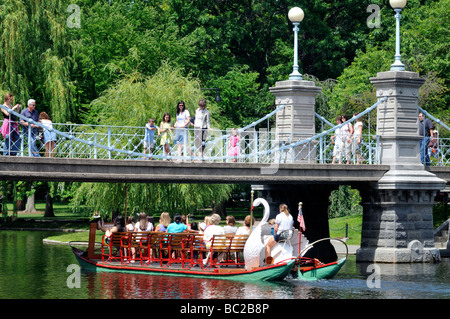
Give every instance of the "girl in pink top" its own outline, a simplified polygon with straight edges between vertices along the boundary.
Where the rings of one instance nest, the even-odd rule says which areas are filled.
[[[240,138],[237,134],[236,128],[235,130],[234,127],[231,131],[231,136],[229,141],[229,145],[228,156],[233,157],[233,162],[237,162],[237,158],[236,158],[239,154],[239,148],[238,144],[240,140]]]

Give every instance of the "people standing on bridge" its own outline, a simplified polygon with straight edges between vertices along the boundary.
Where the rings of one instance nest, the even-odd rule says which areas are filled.
[[[194,128],[194,144],[196,148],[197,152],[199,152],[199,156],[203,159],[204,152],[207,135],[207,131],[210,127],[210,115],[209,110],[206,109],[206,105],[207,103],[205,99],[201,99],[198,103],[199,107],[196,111],[195,115]]]
[[[435,128],[430,119],[424,119],[424,115],[421,111],[419,114],[419,133],[422,138],[420,141],[420,153],[421,161],[425,166],[429,166],[430,164],[430,159],[428,153],[428,148],[430,141],[431,136],[434,136],[433,131]]]
[[[362,129],[363,125],[361,117],[357,117],[354,127],[354,131],[352,149],[354,155],[356,159],[356,164],[364,163],[364,159],[361,154],[362,131]],[[358,113],[354,113],[353,117],[355,117],[359,114]]]
[[[237,130],[234,128],[232,128],[229,143],[228,156],[233,158],[233,162],[237,162],[237,156],[239,156],[239,146],[238,144],[240,140],[240,136],[237,134]]]
[[[144,141],[144,154],[146,154],[147,150],[149,155],[150,155],[152,151],[152,149],[154,145],[154,137],[157,127],[155,124],[155,120],[151,117],[145,127]]]
[[[173,134],[172,136],[173,127],[171,123],[171,119],[170,114],[166,112],[163,116],[163,120],[160,125],[158,129],[158,136],[161,136],[160,144],[163,146],[164,150],[164,154],[165,156],[169,156],[171,155],[170,146],[173,142]],[[163,159],[167,161],[167,158]]]
[[[56,143],[57,138],[56,133],[52,131],[53,127],[52,122],[49,116],[46,112],[41,112],[39,115],[39,119],[41,123],[45,126],[43,133],[44,142],[45,146],[45,157],[54,157],[55,141]]]
[[[342,137],[344,145],[344,153],[346,161],[347,164],[351,164],[352,151],[351,153],[352,143],[353,127],[351,123],[347,123],[343,125],[341,129]],[[346,115],[342,115],[341,120],[342,118],[342,123],[344,123],[348,121],[348,119]]]
[[[28,142],[28,146],[32,157],[40,157],[40,155],[36,145],[36,139],[38,135],[38,127],[34,124],[28,122],[22,119],[21,118],[20,122],[23,127],[23,133],[24,137]],[[30,99],[27,104],[29,105],[23,111],[22,109],[21,115],[22,115],[37,122],[39,121],[39,114],[36,108],[36,102],[34,99]]]
[[[332,142],[334,141],[333,155],[333,159],[332,164],[335,164],[337,159],[339,164],[342,164],[342,155],[341,155],[343,147],[343,144],[341,132],[341,127],[337,127],[339,128],[336,128],[335,133],[331,138]],[[336,120],[336,124],[338,125],[342,123],[342,119],[339,115],[335,120]]]
[[[11,156],[16,156],[20,148],[21,140],[19,132],[18,123],[18,119],[15,115],[11,114],[6,110],[2,109],[3,119],[3,123],[1,128],[1,132],[4,138],[4,156],[10,155]],[[19,104],[12,106],[14,100],[14,96],[8,92],[4,97],[4,106],[13,111],[18,112],[20,111],[21,105]]]
[[[439,134],[437,130],[435,130],[433,131],[433,135],[431,138],[429,143],[428,154],[430,158],[430,162],[432,157],[435,157],[437,160],[438,165],[441,166],[442,164],[439,154],[440,149],[439,148]]]
[[[176,130],[175,137],[175,143],[177,144],[178,156],[181,157],[182,155],[183,144],[186,145],[186,152],[188,148],[188,132],[187,128],[189,127],[191,119],[189,111],[186,109],[184,101],[179,101],[177,105],[176,116],[176,121],[175,126]]]

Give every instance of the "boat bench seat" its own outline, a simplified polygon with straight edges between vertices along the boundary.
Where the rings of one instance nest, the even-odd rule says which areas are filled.
[[[214,235],[211,241],[209,260],[211,266],[224,265],[233,265],[237,266],[244,265],[244,261],[241,257],[241,254],[244,250],[245,244],[248,238],[248,235],[242,235],[228,234],[226,235]]]
[[[134,260],[139,260],[141,264],[155,262],[159,263],[161,267],[165,265],[169,266],[174,263],[180,263],[183,268],[189,268],[197,264],[204,268],[203,258],[207,255],[209,266],[228,265],[240,266],[245,264],[241,257],[248,235],[236,235],[232,234],[224,235],[214,235],[210,242],[207,246],[203,240],[203,235],[188,232],[180,233],[173,233],[150,231],[152,232],[125,232],[113,233],[111,237],[102,236],[102,261],[114,261],[119,260],[122,264]]]
[[[102,261],[111,261],[120,260],[122,264],[126,256],[126,252],[122,248],[124,242],[128,242],[130,234],[129,232],[116,232],[110,236],[102,235],[101,251]]]

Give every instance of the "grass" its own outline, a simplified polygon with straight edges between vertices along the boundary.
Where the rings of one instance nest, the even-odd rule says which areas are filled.
[[[348,231],[347,236],[348,240],[345,242],[350,245],[360,245],[361,238],[362,222],[362,214],[358,215],[353,215],[342,217],[330,219],[329,218],[330,237],[335,238],[341,238],[346,237],[346,225],[348,225]]]

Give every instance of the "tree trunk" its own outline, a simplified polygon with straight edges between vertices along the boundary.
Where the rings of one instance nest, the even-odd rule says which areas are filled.
[[[213,206],[212,212],[215,213],[219,214],[222,217],[226,216],[226,202],[225,200],[218,203],[215,202]]]
[[[25,210],[26,201],[23,199],[21,200],[17,200],[16,205],[18,211],[22,211]]]
[[[24,212],[27,213],[32,213],[36,212],[35,205],[35,194],[33,194],[33,195],[27,198],[27,200],[26,207]]]
[[[53,209],[53,202],[52,198],[50,194],[47,194],[46,197],[46,204],[44,217],[55,217]]]

